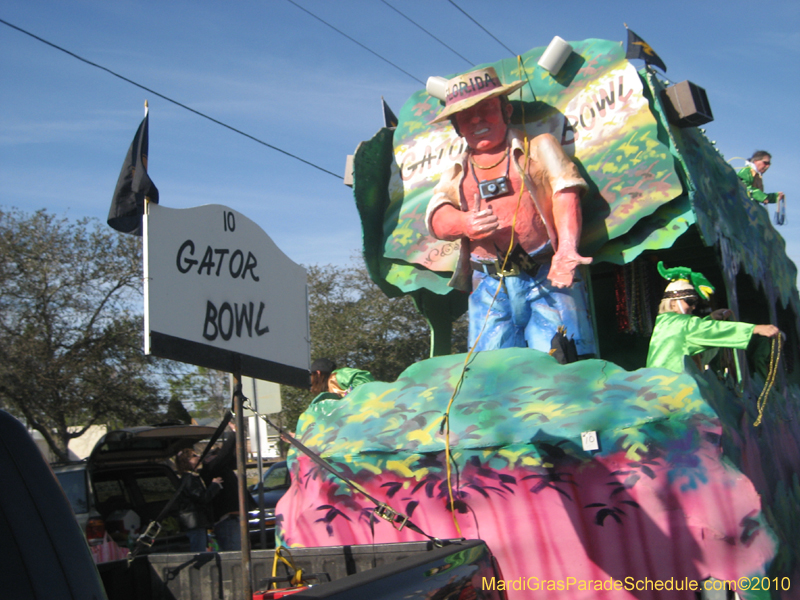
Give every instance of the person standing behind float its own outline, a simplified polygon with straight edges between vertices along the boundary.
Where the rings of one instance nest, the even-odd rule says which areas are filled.
[[[684,356],[692,356],[702,371],[703,366],[699,355],[705,351],[721,347],[746,349],[753,334],[773,338],[781,334],[780,330],[773,325],[759,325],[724,321],[733,314],[729,309],[719,309],[706,318],[696,317],[692,313],[701,299],[707,301],[715,290],[703,275],[682,267],[666,269],[660,261],[658,267],[659,273],[670,281],[665,290],[650,342],[646,367],[651,368],[664,368],[679,373],[684,372]]]
[[[214,525],[214,535],[221,551],[237,551],[241,549],[241,534],[239,504],[239,486],[238,477],[235,471],[236,465],[236,443],[235,426],[231,421],[220,437],[222,443],[219,448],[209,453],[201,475],[208,486],[211,481],[219,479],[222,483],[222,491],[214,497],[211,503],[211,508]],[[248,511],[254,509],[256,505],[248,493],[245,497],[245,505]]]
[[[749,197],[754,201],[763,205],[774,204],[780,200],[784,200],[785,196],[783,192],[771,193],[764,193],[763,176],[771,165],[771,155],[766,151],[760,150],[755,152],[742,169],[738,171],[737,176],[745,183]]]
[[[191,448],[186,448],[179,453],[176,458],[176,466],[181,478],[179,486],[180,493],[178,501],[178,518],[181,528],[189,538],[190,552],[205,552],[207,548],[207,531],[212,523],[210,515],[210,501],[222,490],[222,478],[218,477],[213,478],[207,488],[197,471],[200,456]]]

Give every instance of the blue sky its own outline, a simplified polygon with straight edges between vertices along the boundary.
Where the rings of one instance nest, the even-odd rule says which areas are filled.
[[[340,175],[359,142],[371,138],[382,125],[381,95],[396,112],[430,75],[443,76],[468,69],[470,64],[407,21],[382,0],[294,1],[401,68],[406,74],[340,35],[287,0],[220,2],[87,0],[55,1],[7,1],[0,7],[0,18],[273,145]],[[338,179],[256,143],[0,24],[0,205],[31,211],[42,208],[74,218],[89,216],[105,220],[122,161],[143,113],[143,100],[150,101],[150,174],[159,189],[162,205],[176,209],[218,202],[240,211],[258,223],[291,259],[304,264],[345,264],[360,250],[361,230],[351,191]],[[766,190],[787,192],[787,224],[777,230],[787,239],[789,255],[800,264],[800,119],[796,110],[800,91],[800,2],[571,2],[455,0],[456,4],[517,54],[547,44],[555,34],[569,41],[596,38],[625,41],[624,21],[650,44],[666,62],[671,81],[690,80],[705,88],[716,120],[704,127],[727,159],[747,156],[761,147],[773,152],[773,165],[765,179]],[[475,64],[498,60],[511,54],[446,0],[386,0],[391,4]]]

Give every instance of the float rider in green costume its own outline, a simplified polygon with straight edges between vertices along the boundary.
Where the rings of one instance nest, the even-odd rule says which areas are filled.
[[[335,364],[332,360],[325,358],[318,358],[311,364],[311,391],[319,395],[312,402],[327,399],[339,399],[344,397],[354,388],[364,383],[376,381],[368,371],[345,367],[337,369]]]
[[[785,196],[783,192],[771,193],[764,193],[763,176],[769,168],[771,164],[771,155],[763,149],[755,152],[745,165],[737,174],[740,179],[745,183],[749,197],[754,201],[763,205],[770,204],[774,204],[780,200],[784,200]]]
[[[718,309],[705,318],[694,316],[693,311],[701,299],[708,301],[714,289],[703,275],[682,267],[666,269],[660,261],[658,267],[659,273],[669,281],[662,299],[650,343],[646,367],[651,368],[665,368],[681,374],[684,370],[684,356],[692,356],[702,371],[701,353],[721,347],[746,349],[753,334],[774,338],[782,333],[775,325],[758,325],[725,321],[733,315],[729,309]]]

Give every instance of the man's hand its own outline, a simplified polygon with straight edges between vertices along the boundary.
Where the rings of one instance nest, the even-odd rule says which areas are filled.
[[[480,197],[476,194],[474,198],[473,208],[465,212],[449,204],[444,204],[437,208],[432,216],[431,223],[431,232],[436,239],[455,240],[466,237],[472,240],[482,239],[491,236],[499,227],[499,222],[490,204],[483,210],[480,205]],[[312,386],[314,381],[312,373]]]
[[[770,324],[768,325],[755,325],[753,332],[754,334],[770,338],[775,338],[782,334],[778,327]]]
[[[778,196],[777,196],[779,201],[781,201],[785,199],[785,194],[782,192],[778,192]]]
[[[578,265],[584,265],[589,264],[594,260],[590,257],[583,257],[574,250],[560,250],[553,256],[547,279],[557,288],[569,287],[573,283],[574,271]]]
[[[479,205],[474,209],[465,214],[464,226],[465,234],[469,239],[474,240],[482,239],[491,235],[499,226],[499,222],[496,215],[493,212],[491,205],[487,205],[486,209],[481,210]]]

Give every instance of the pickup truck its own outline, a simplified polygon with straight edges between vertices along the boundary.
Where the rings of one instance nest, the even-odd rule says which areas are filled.
[[[73,514],[68,499],[23,424],[0,409],[0,472],[4,475],[0,493],[0,581],[3,600],[243,600],[240,581],[241,559],[240,552],[151,554],[137,557],[131,564],[122,559],[95,565],[85,536]],[[506,596],[497,590],[481,591],[502,578],[492,555],[482,541],[455,541],[439,548],[430,543],[404,543],[291,550],[290,558],[295,567],[305,572],[304,579],[312,585],[295,594],[294,598],[394,598],[401,590],[403,597],[454,597],[468,589],[468,597],[501,600]],[[252,551],[251,566],[256,589],[263,591],[270,587],[274,550]],[[294,570],[282,565],[277,572],[277,587],[285,587]],[[279,597],[279,593],[256,593],[253,600]]]
[[[496,561],[485,543],[479,540],[451,540],[440,548],[429,542],[417,542],[294,549],[287,555],[309,585],[292,594],[292,600],[320,599],[324,598],[341,600],[357,598],[381,599],[418,598],[472,598],[476,600],[505,600],[501,573]],[[100,564],[99,568],[110,600],[229,600],[242,598],[240,578],[241,556],[235,552],[194,554],[152,554],[136,558],[129,567],[124,560]],[[268,600],[281,597],[282,591],[271,591],[274,550],[259,550],[251,552],[251,569],[254,581],[254,600]],[[280,563],[275,584],[280,589],[289,587],[289,580],[295,570]]]

